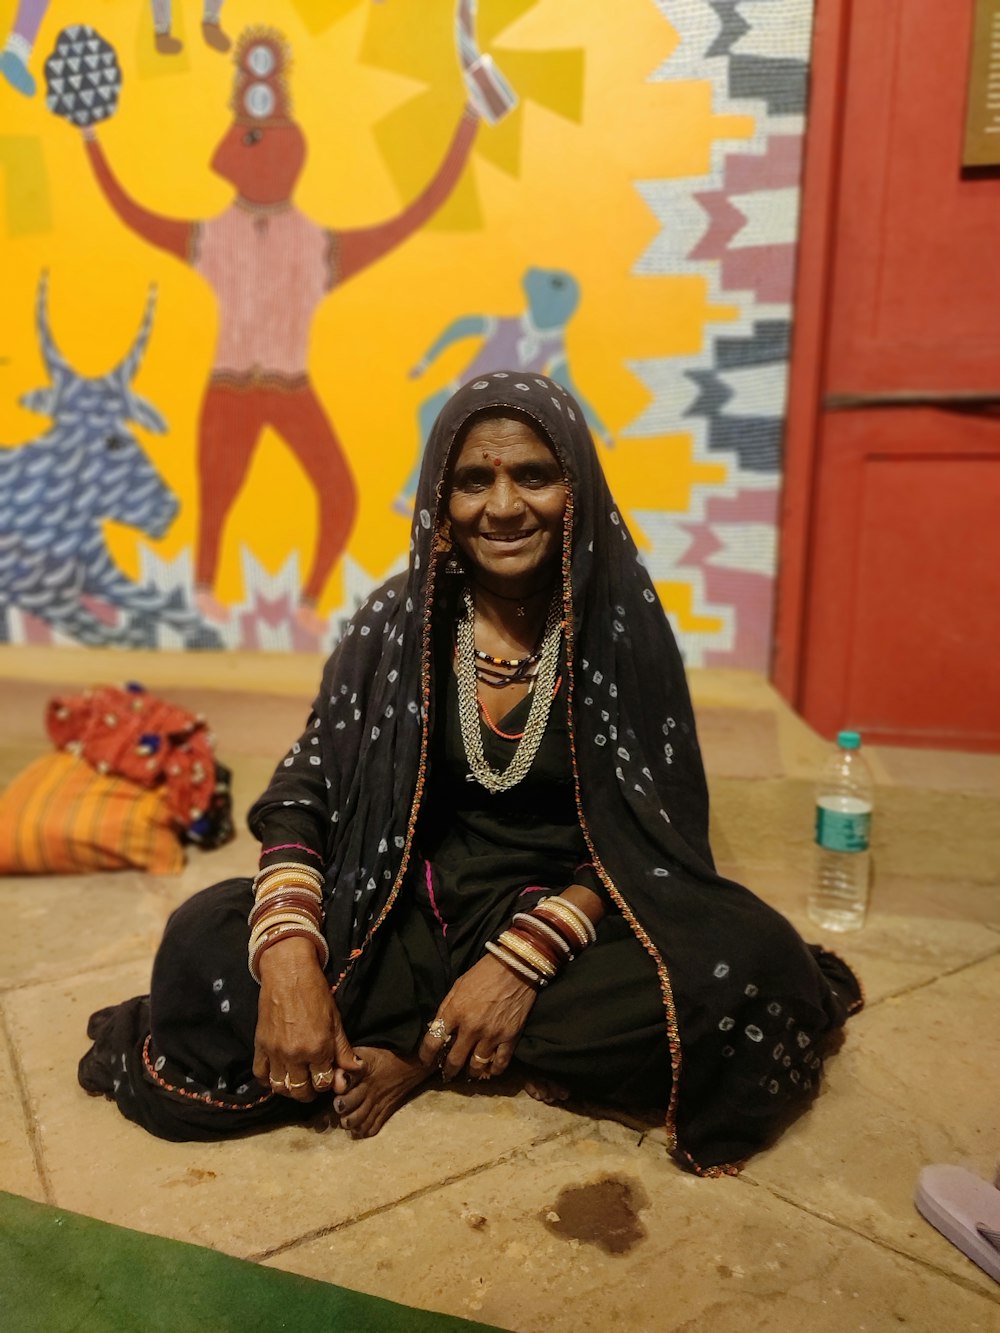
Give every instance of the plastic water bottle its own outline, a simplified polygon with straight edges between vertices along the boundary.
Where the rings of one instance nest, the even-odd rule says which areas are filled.
[[[815,874],[807,905],[808,916],[816,924],[832,931],[849,931],[862,927],[867,911],[871,873],[869,843],[874,797],[874,786],[869,767],[861,751],[861,738],[857,732],[841,731],[837,738],[837,748],[828,760],[817,788],[815,836],[816,850]]]

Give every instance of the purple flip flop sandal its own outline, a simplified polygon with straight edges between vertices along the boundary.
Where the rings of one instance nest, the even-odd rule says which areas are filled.
[[[926,1166],[920,1173],[915,1194],[915,1205],[924,1218],[975,1263],[996,1281],[1000,1283],[1000,1189],[988,1183],[964,1168],[950,1165]]]

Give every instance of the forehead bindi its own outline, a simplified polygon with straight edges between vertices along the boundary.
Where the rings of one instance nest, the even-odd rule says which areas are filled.
[[[485,466],[497,469],[514,461],[553,459],[554,453],[548,444],[527,424],[518,420],[503,418],[490,418],[478,422],[471,428],[455,459],[455,467],[466,467],[470,465]]]

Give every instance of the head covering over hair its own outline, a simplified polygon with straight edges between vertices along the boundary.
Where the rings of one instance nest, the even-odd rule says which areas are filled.
[[[435,638],[451,634],[454,600],[443,589],[441,527],[447,508],[446,478],[454,447],[476,415],[510,413],[528,422],[551,445],[564,470],[569,490],[560,573],[565,620],[569,727],[579,819],[601,880],[647,951],[659,977],[674,1080],[666,1127],[680,1153],[699,1170],[724,1169],[766,1142],[781,1119],[816,1087],[821,1061],[816,1049],[824,1033],[843,1022],[858,992],[848,971],[838,993],[790,924],[747,890],[716,875],[709,846],[707,790],[683,664],[666,616],[606,481],[580,407],[558,383],[543,376],[496,371],[464,385],[443,408],[427,443],[416,499],[408,570],[374,591],[355,615],[327,665],[307,731],[279,767],[267,792],[251,811],[251,826],[264,843],[262,865],[284,859],[295,841],[322,850],[329,894],[326,929],[338,973],[361,959],[404,884],[425,784],[434,718]]]

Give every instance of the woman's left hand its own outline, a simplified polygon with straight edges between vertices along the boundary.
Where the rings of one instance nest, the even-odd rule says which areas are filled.
[[[421,1061],[428,1068],[440,1063],[445,1080],[455,1078],[464,1068],[472,1078],[484,1079],[500,1075],[506,1070],[535,1000],[534,987],[516,976],[492,955],[486,954],[457,980],[438,1009],[434,1023],[443,1024],[448,1037],[436,1036],[431,1030],[426,1033],[418,1054]]]

